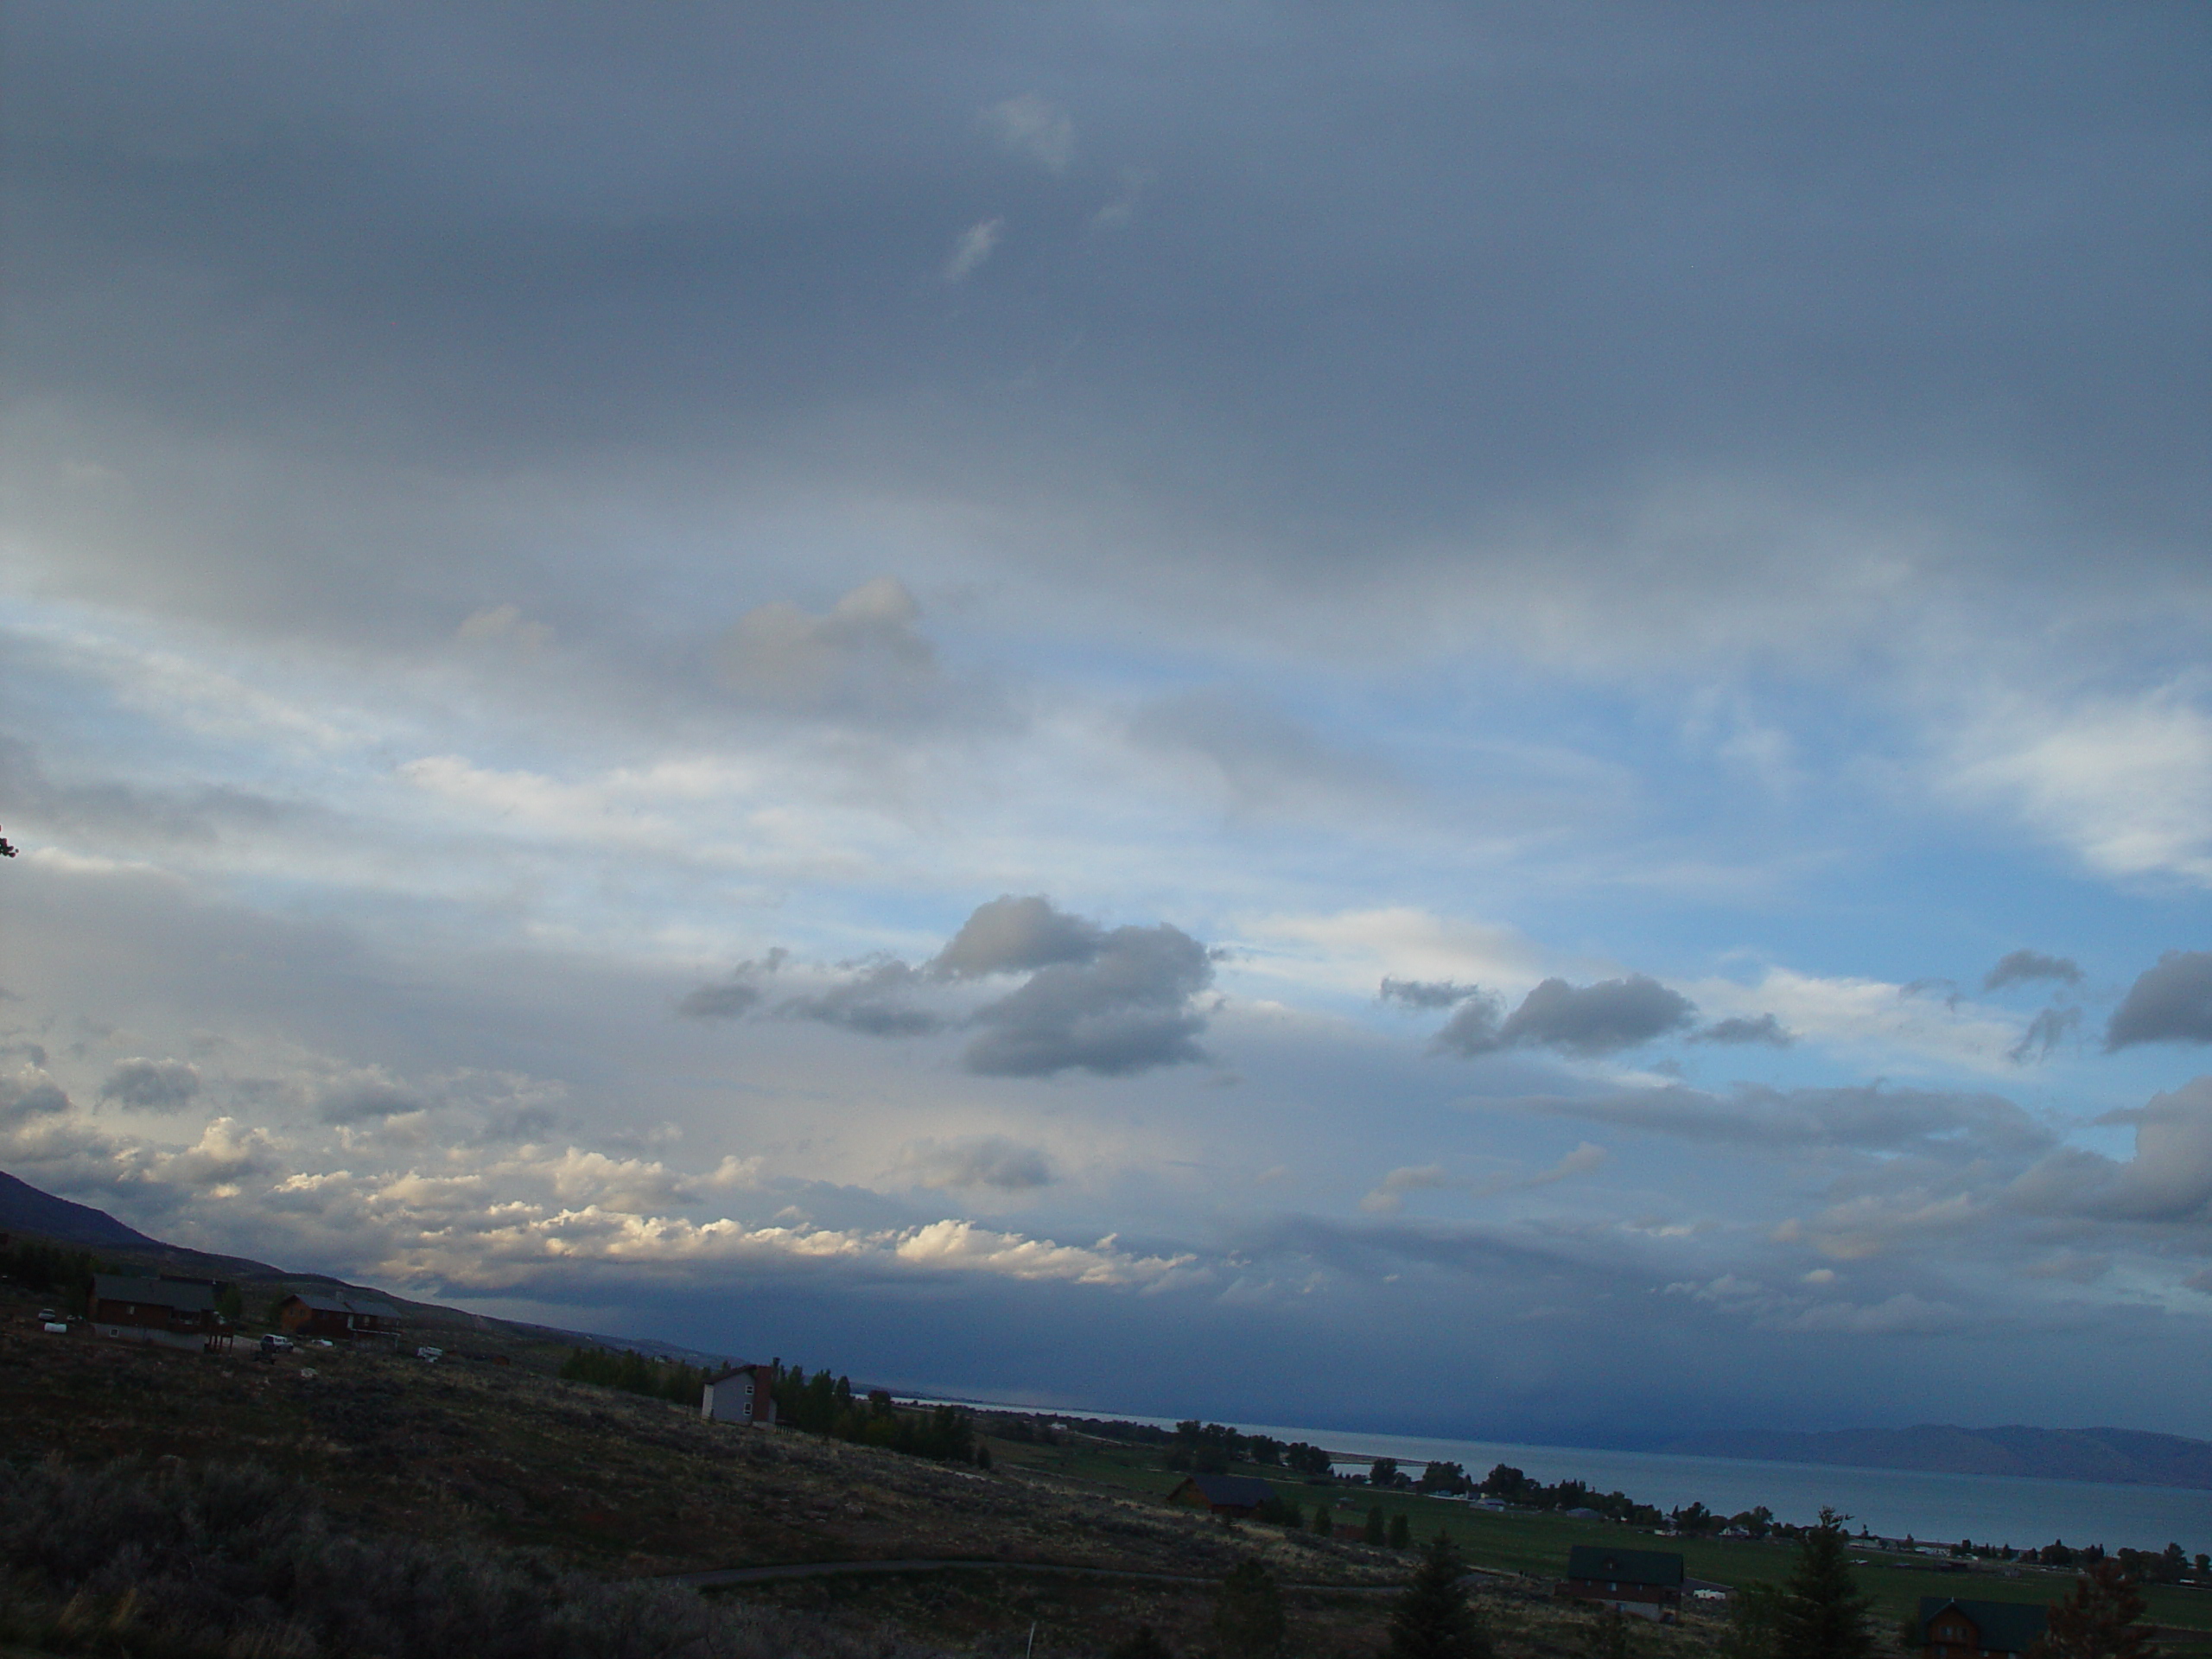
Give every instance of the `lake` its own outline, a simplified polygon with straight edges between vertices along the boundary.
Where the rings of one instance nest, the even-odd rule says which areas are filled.
[[[1965,1538],[2023,1548],[2054,1541],[2156,1549],[2177,1541],[2190,1554],[2212,1550],[2212,1491],[2018,1478],[1948,1474],[1446,1440],[1254,1424],[1243,1431],[1319,1445],[1335,1453],[1393,1457],[1415,1472],[1431,1459],[1459,1462],[1478,1480],[1500,1462],[1548,1484],[1572,1478],[1601,1491],[1617,1491],[1665,1510],[1695,1501],[1726,1515],[1765,1504],[1781,1522],[1815,1522],[1822,1505],[1832,1506],[1881,1535],[1952,1542]]]
[[[1601,1492],[1617,1491],[1663,1510],[1700,1501],[1719,1514],[1734,1514],[1764,1504],[1781,1521],[1800,1524],[1815,1521],[1821,1506],[1831,1506],[1882,1536],[1949,1542],[1965,1539],[2027,1548],[2052,1542],[2158,1550],[2176,1541],[2191,1554],[2212,1551],[2212,1491],[2016,1478],[1936,1473],[1429,1438],[1281,1425],[1240,1424],[1242,1432],[1308,1443],[1354,1458],[1392,1457],[1416,1473],[1429,1460],[1457,1461],[1478,1480],[1501,1462],[1548,1484],[1574,1478]],[[1173,1427],[1173,1420],[1087,1410],[1067,1414]],[[1000,1406],[995,1408],[1051,1416],[1033,1407]]]

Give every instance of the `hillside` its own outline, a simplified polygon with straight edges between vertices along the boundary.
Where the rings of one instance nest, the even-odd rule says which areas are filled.
[[[1903,1429],[1873,1429],[1807,1433],[1714,1431],[1672,1441],[1661,1450],[1687,1455],[1961,1474],[2005,1476],[2212,1490],[2212,1442],[2166,1434],[2107,1427],[2056,1430],[2016,1425],[1979,1430],[1945,1425],[1923,1425]]]
[[[105,1212],[48,1194],[5,1173],[0,1171],[0,1232],[36,1234],[57,1243],[82,1247],[168,1248],[129,1227]]]

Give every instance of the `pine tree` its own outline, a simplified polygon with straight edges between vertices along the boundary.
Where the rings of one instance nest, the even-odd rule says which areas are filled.
[[[2034,1659],[2146,1659],[2156,1651],[2151,1645],[2153,1632],[2138,1623],[2146,1608],[2133,1581],[2115,1561],[2105,1560],[2096,1563],[2080,1577],[2067,1600],[2051,1606],[2046,1634],[2031,1651]]]
[[[1783,1592],[1774,1585],[1756,1581],[1738,1585],[1730,1597],[1729,1622],[1721,1637],[1718,1651],[1722,1659],[1772,1659],[1777,1650],[1777,1637],[1783,1599]],[[1908,1652],[1915,1643],[1904,1643]]]
[[[1847,1562],[1842,1519],[1831,1509],[1822,1509],[1819,1525],[1804,1533],[1796,1566],[1787,1586],[1777,1619],[1777,1650],[1793,1659],[1870,1659],[1876,1649],[1866,1625],[1868,1599],[1858,1588]]]
[[[1379,1546],[1387,1543],[1387,1524],[1383,1510],[1378,1506],[1370,1509],[1366,1520],[1364,1532],[1364,1542]]]
[[[1282,1647],[1286,1622],[1276,1580],[1257,1560],[1247,1560],[1230,1571],[1218,1592],[1214,1620],[1216,1644],[1222,1659],[1276,1659]]]
[[[1410,1547],[1412,1540],[1409,1518],[1402,1511],[1391,1517],[1389,1528],[1389,1543],[1391,1548],[1402,1548]]]
[[[1389,1630],[1389,1659],[1490,1659],[1492,1649],[1485,1631],[1467,1602],[1461,1583],[1465,1569],[1449,1536],[1440,1532],[1427,1550],[1409,1586],[1395,1606]]]
[[[1316,1504],[1312,1516],[1311,1529],[1315,1535],[1325,1537],[1332,1535],[1334,1529],[1325,1498]]]

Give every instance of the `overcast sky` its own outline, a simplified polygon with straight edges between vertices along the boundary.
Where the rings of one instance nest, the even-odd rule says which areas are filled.
[[[163,1236],[482,1308],[899,1383],[1109,1409],[1620,1444],[1712,1426],[2024,1421],[2212,1433],[2212,564],[2207,550],[2211,14],[2198,5],[728,6],[10,3],[3,12],[6,273],[0,824],[0,1167]]]

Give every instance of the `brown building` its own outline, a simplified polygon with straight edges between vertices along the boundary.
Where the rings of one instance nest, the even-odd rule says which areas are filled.
[[[316,1293],[292,1294],[278,1305],[278,1324],[286,1334],[296,1338],[326,1338],[334,1341],[378,1339],[397,1344],[402,1320],[398,1310],[388,1303],[365,1296]]]
[[[144,1342],[179,1348],[212,1351],[230,1343],[232,1335],[215,1307],[217,1291],[213,1282],[95,1274],[88,1309],[89,1318],[97,1336]]]
[[[1620,1549],[1592,1546],[1578,1546],[1571,1548],[1567,1577],[1559,1588],[1560,1595],[1600,1603],[1624,1613],[1669,1624],[1677,1618],[1684,1584],[1684,1557],[1675,1553]]]
[[[2046,1631],[2048,1609],[2037,1604],[1972,1600],[1925,1596],[1920,1599],[1917,1621],[1920,1650],[1926,1659],[2020,1659]]]
[[[1249,1517],[1274,1497],[1273,1488],[1264,1479],[1212,1474],[1192,1474],[1169,1492],[1167,1502],[1238,1518]]]

